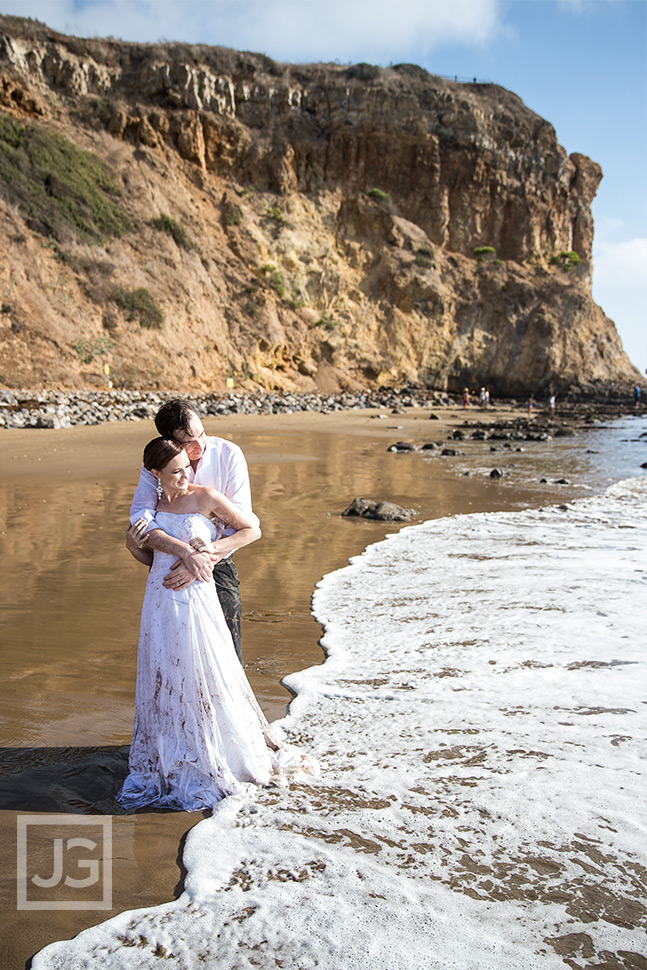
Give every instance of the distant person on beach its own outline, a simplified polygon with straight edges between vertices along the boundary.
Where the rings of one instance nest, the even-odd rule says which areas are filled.
[[[634,403],[636,410],[639,407],[641,399],[641,389],[640,385],[636,384],[634,388]]]
[[[141,519],[145,524],[144,536],[137,541],[150,551],[155,550],[172,554],[176,558],[164,579],[164,586],[170,590],[183,589],[195,581],[208,582],[214,579],[227,625],[230,630],[236,652],[242,665],[241,638],[241,603],[237,570],[229,554],[214,563],[206,554],[167,534],[157,521],[155,512],[158,500],[158,482],[149,469],[143,466],[130,510],[130,521],[133,525]],[[208,486],[217,490],[243,513],[252,513],[251,493],[247,465],[241,448],[227,439],[206,435],[200,418],[191,403],[185,399],[170,399],[160,408],[154,420],[160,436],[183,445],[190,463],[189,484]],[[137,546],[131,533],[127,538],[127,545],[132,554]],[[231,534],[235,529],[229,528],[224,535]]]
[[[269,784],[278,771],[298,765],[302,757],[275,738],[254,696],[238,658],[213,582],[177,580],[169,586],[168,578],[179,547],[195,550],[210,564],[260,537],[258,518],[250,511],[244,512],[217,489],[190,483],[193,470],[187,449],[175,440],[158,437],[149,442],[144,451],[144,469],[156,480],[156,523],[165,538],[154,551],[137,550],[141,562],[152,560],[142,608],[138,653],[134,726],[129,758],[129,773],[116,799],[129,810],[151,805],[191,811],[211,808],[224,797],[240,791],[243,783]],[[128,532],[136,544],[146,536],[147,521],[141,516]],[[197,428],[191,423],[189,443],[198,439]]]
[[[552,395],[549,397],[548,408],[551,418],[555,413],[556,398],[555,394],[550,394]]]
[[[532,395],[530,395],[527,401],[527,405],[528,415],[531,416],[533,411],[534,405],[534,399]]]
[[[462,400],[462,404],[463,408],[468,408],[470,401],[470,397],[469,390],[466,386],[463,391]]]

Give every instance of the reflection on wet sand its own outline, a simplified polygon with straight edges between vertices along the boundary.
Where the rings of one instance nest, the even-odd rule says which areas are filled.
[[[102,813],[114,815],[113,913],[163,901],[182,891],[177,849],[183,836],[202,816],[150,811],[125,816],[112,799],[125,773],[133,710],[137,633],[146,570],[130,559],[123,546],[123,532],[144,444],[156,433],[151,422],[132,425],[7,433],[0,508],[0,544],[4,568],[0,612],[5,687],[0,716],[1,745],[0,828],[4,850],[2,967],[21,967],[29,956],[50,941],[70,936],[112,913],[85,911],[15,911],[15,813]],[[243,649],[249,678],[270,721],[283,715],[290,694],[278,682],[288,672],[322,662],[318,626],[310,615],[310,594],[320,578],[399,526],[339,518],[339,513],[355,495],[388,500],[419,509],[419,520],[467,511],[481,511],[546,502],[547,490],[506,489],[483,478],[458,478],[446,462],[385,453],[394,438],[428,432],[418,415],[397,416],[398,428],[360,413],[344,415],[291,415],[205,420],[207,431],[235,438],[248,455],[255,506],[263,524],[263,541],[236,555],[243,591]],[[432,436],[443,434],[436,421]]]

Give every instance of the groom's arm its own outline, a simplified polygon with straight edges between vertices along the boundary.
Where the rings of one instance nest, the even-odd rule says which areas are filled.
[[[210,475],[205,474],[198,483],[215,488],[223,494],[228,500],[245,514],[253,514],[248,466],[242,450],[237,444],[227,441],[227,458],[221,471],[223,478],[219,480],[217,475],[212,471]],[[230,536],[236,531],[230,526],[226,526],[223,532],[223,537]]]
[[[139,481],[132,502],[129,515],[132,525],[142,519],[146,524],[146,531],[140,542],[140,549],[152,551],[156,550],[175,556],[181,561],[175,564],[179,569],[181,565],[184,570],[179,578],[183,578],[185,585],[196,579],[207,583],[212,578],[213,558],[206,553],[195,550],[189,544],[169,535],[159,528],[155,519],[155,510],[158,499],[157,492],[157,479],[142,465]],[[130,549],[127,541],[127,546],[138,561],[144,561]]]
[[[175,572],[175,580],[182,580],[182,585],[187,585],[195,579],[205,582],[211,581],[215,558],[209,553],[194,549],[191,545],[164,532],[160,529],[155,528],[147,532],[143,544],[144,548],[156,550],[177,557],[177,561],[172,568]],[[164,585],[172,586],[176,583],[165,583]]]

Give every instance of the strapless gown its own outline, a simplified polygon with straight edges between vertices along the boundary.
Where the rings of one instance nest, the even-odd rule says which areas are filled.
[[[116,799],[126,808],[159,805],[189,812],[211,807],[224,797],[239,791],[244,783],[268,784],[283,767],[295,766],[299,753],[277,741],[255,698],[236,655],[213,582],[196,582],[179,591],[165,589],[162,583],[176,557],[156,551],[146,587],[142,610],[138,652],[134,727],[129,760],[129,774]],[[198,536],[210,542],[218,536],[215,526],[200,513],[178,514],[161,512],[155,517],[167,533],[186,541]]]

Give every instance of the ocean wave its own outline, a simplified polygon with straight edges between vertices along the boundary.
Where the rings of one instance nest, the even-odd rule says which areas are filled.
[[[286,678],[296,696],[281,726],[288,740],[308,749],[323,767],[318,779],[286,789],[250,789],[225,801],[189,834],[183,858],[188,874],[181,899],[160,907],[126,913],[39,953],[33,968],[158,967],[161,954],[180,967],[376,970],[556,968],[604,957],[610,967],[645,951],[637,932],[645,918],[640,885],[646,873],[644,820],[645,642],[647,586],[647,478],[619,482],[602,495],[540,510],[462,515],[404,528],[321,580],[312,602],[324,630],[325,663]]]

